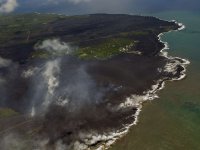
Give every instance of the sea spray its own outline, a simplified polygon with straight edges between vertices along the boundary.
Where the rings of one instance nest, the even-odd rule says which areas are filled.
[[[96,84],[87,72],[87,67],[79,64],[75,66],[73,62],[68,61],[67,57],[58,61],[54,54],[55,50],[51,44],[42,44],[46,43],[41,41],[42,45],[49,45],[46,47],[50,47],[50,54],[53,49],[53,56],[44,61],[37,71],[30,71],[23,75],[26,79],[33,78],[34,85],[30,91],[31,99],[33,103],[31,105],[31,112],[32,116],[36,117],[42,114],[45,120],[42,124],[42,130],[39,130],[46,133],[46,138],[41,140],[43,144],[37,143],[42,147],[54,143],[55,149],[86,149],[90,147],[94,147],[97,149],[107,148],[115,142],[119,138],[120,138],[126,134],[131,126],[136,125],[138,121],[138,117],[142,107],[142,102],[158,98],[156,92],[164,87],[164,81],[168,79],[164,76],[163,79],[153,81],[157,83],[151,87],[149,91],[146,91],[140,94],[134,94],[127,97],[118,103],[115,104],[113,109],[109,109],[113,106],[106,98],[105,101],[101,101],[103,98],[101,92],[102,90],[97,88]],[[120,122],[121,128],[114,129],[112,125],[108,130],[102,132],[94,129],[102,129],[101,126],[103,126],[107,118],[111,120],[113,124],[117,124],[121,118],[113,119],[110,116],[126,112],[126,110],[133,110],[131,114],[129,111],[130,116],[123,116],[123,118],[130,117],[131,122]],[[170,64],[166,63],[166,67],[157,69],[159,73],[171,73],[174,75],[177,67],[173,65],[173,61],[169,61]],[[119,86],[120,88],[116,87],[115,93],[119,89],[123,89],[123,86]],[[57,43],[63,47],[65,46],[62,41]],[[109,102],[107,105],[98,105],[100,104]],[[179,64],[179,60],[177,60],[175,65]],[[74,70],[70,71],[72,65]],[[41,48],[45,51],[44,47]],[[67,61],[64,63],[61,61]],[[98,122],[98,125],[94,124]]]
[[[96,149],[100,150],[107,149],[113,144],[117,141],[116,140],[127,134],[129,130],[133,125],[137,125],[138,119],[138,117],[141,111],[143,102],[146,101],[150,100],[154,100],[155,98],[159,98],[157,94],[156,93],[164,88],[165,83],[166,79],[165,79],[161,79],[157,81],[157,84],[153,85],[151,90],[144,92],[144,95],[132,95],[131,97],[127,97],[124,103],[121,103],[119,106],[120,109],[123,109],[129,107],[136,107],[137,109],[136,113],[134,114],[135,118],[134,122],[132,124],[126,125],[125,126],[123,129],[116,134],[113,133],[113,138],[105,142],[104,142],[103,146],[101,145]],[[174,74],[176,73],[177,65],[179,65],[183,67],[183,69],[180,73],[179,77],[171,78],[172,79],[167,79],[169,81],[181,80],[185,78],[186,76],[186,68],[190,63],[188,60],[177,57],[175,57],[169,56],[167,50],[169,49],[169,45],[167,42],[163,42],[161,39],[161,36],[165,34],[161,33],[158,36],[159,41],[164,44],[164,48],[160,51],[160,55],[167,58],[169,61],[164,68],[164,71],[170,73]],[[180,31],[185,29],[187,27],[181,23],[179,23],[174,20],[171,21],[174,22],[179,25],[179,28],[176,30],[174,31]],[[112,136],[110,135],[111,136],[106,136],[108,137]],[[171,32],[173,31],[168,31]]]
[[[115,130],[104,133],[100,133],[95,131],[81,132],[79,134],[80,141],[78,140],[75,141],[69,145],[63,144],[62,142],[58,142],[57,146],[63,147],[69,147],[73,149],[76,148],[81,150],[82,149],[86,149],[97,143],[101,143],[97,145],[96,145],[95,149],[99,149],[98,150],[107,148],[111,146],[115,141],[125,135],[129,130],[131,126],[136,125],[138,121],[138,117],[141,111],[142,107],[142,105],[144,101],[153,100],[159,96],[156,93],[160,90],[164,88],[165,82],[163,81],[168,80],[164,78],[159,80],[158,80],[156,84],[152,86],[152,87],[149,91],[143,92],[143,95],[134,95],[134,94],[129,97],[127,97],[123,103],[119,104],[119,106],[115,108],[116,111],[121,110],[123,110],[129,108],[137,108],[137,110],[134,115],[132,114],[135,119],[131,123],[127,124],[124,124],[122,129],[116,130]],[[168,53],[164,50],[169,49],[168,43],[164,42],[165,48],[161,50],[161,51],[160,55],[164,57],[168,60],[168,62],[164,68],[159,70],[162,74],[162,72],[170,73],[174,75],[176,74],[177,70],[177,65],[180,65],[184,67],[184,71],[181,71],[180,76],[174,79],[167,79],[170,80],[175,80],[182,79],[185,74],[185,68],[188,64],[188,62],[180,58],[168,56]],[[61,96],[59,100],[58,101],[60,106],[66,106],[70,104],[68,99],[64,97]],[[64,93],[67,91],[71,91],[72,94],[74,90],[64,89]],[[161,33],[158,37],[161,43]],[[69,86],[70,87],[73,85]]]

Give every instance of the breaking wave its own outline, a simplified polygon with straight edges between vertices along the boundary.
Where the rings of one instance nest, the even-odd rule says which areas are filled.
[[[96,137],[106,137],[109,140],[102,145],[101,145],[96,149],[101,150],[109,148],[112,144],[113,144],[120,138],[127,134],[129,130],[133,125],[137,125],[140,112],[142,111],[142,106],[143,102],[153,100],[160,97],[156,93],[161,90],[165,87],[165,81],[175,81],[184,79],[186,76],[186,68],[190,63],[190,61],[182,58],[177,57],[169,56],[167,50],[169,50],[169,46],[167,42],[162,41],[162,37],[163,33],[162,33],[158,35],[159,41],[164,44],[164,48],[161,50],[159,55],[164,57],[168,59],[168,63],[165,66],[163,71],[167,73],[172,73],[170,74],[176,75],[177,74],[178,66],[182,67],[182,71],[179,71],[179,75],[171,78],[164,78],[157,81],[157,84],[153,85],[151,89],[148,91],[144,92],[144,95],[133,95],[129,97],[126,98],[125,102],[119,105],[119,109],[123,109],[128,107],[137,108],[137,110],[135,114],[134,115],[135,119],[132,123],[127,125],[122,129],[121,130],[114,133],[107,133],[107,136],[105,135],[96,135]],[[180,26],[181,27],[174,31],[180,31],[186,29],[185,25],[174,20],[171,21],[174,22]],[[96,143],[99,139],[97,138]],[[102,141],[104,141],[103,138]],[[168,31],[171,32],[173,31]]]
[[[41,121],[40,119],[47,121],[42,124],[47,132],[41,135],[45,138],[33,141],[34,148],[41,150],[45,149],[45,146],[52,144],[55,150],[72,150],[70,149],[79,150],[94,149],[101,150],[106,149],[116,142],[116,140],[126,135],[132,125],[137,125],[139,115],[142,109],[143,102],[153,100],[158,98],[157,92],[165,87],[165,81],[170,81],[181,80],[186,77],[186,66],[190,63],[188,60],[177,57],[169,56],[167,51],[169,48],[168,42],[163,42],[161,38],[163,33],[158,35],[158,40],[164,44],[164,48],[160,51],[159,55],[166,59],[166,63],[164,68],[158,68],[158,72],[162,72],[165,76],[158,80],[149,90],[145,91],[141,94],[133,94],[122,101],[118,104],[112,104],[106,98],[106,102],[102,101],[105,92],[109,93],[111,85],[107,88],[98,88],[92,77],[87,73],[85,65],[78,62],[76,67],[73,62],[74,60],[66,57],[65,59],[59,58],[53,58],[45,62],[39,67],[30,67],[26,70],[22,72],[21,76],[27,80],[33,78],[33,83],[29,93],[28,94],[31,101],[29,116],[34,120],[35,119]],[[73,49],[68,44],[56,39],[51,40],[46,40],[34,47],[40,49],[45,49],[49,52],[53,53],[57,53],[57,49],[68,55]],[[118,113],[122,113],[122,119],[127,112],[129,119],[125,119],[116,123],[123,123],[121,126],[113,129],[111,124],[109,130],[98,132],[99,127],[95,127],[100,125],[96,125],[95,119],[93,122],[94,116],[98,121],[103,124],[106,118],[112,119],[112,115]],[[4,142],[6,148],[13,144],[26,140],[13,133],[4,137],[2,141],[10,141],[8,142]],[[0,58],[0,66],[5,66],[10,65],[11,61]],[[185,29],[184,25],[175,21],[173,21],[181,27],[177,31]],[[54,135],[58,130],[65,131],[60,135]],[[90,124],[92,122],[88,129],[83,129],[86,125]],[[124,87],[115,87],[115,91]],[[61,139],[67,135],[70,139]],[[59,126],[61,123],[64,124],[60,130]],[[112,120],[106,120],[109,125]],[[70,68],[76,68],[71,72]],[[58,114],[60,120],[56,120]],[[114,117],[118,117],[116,114]],[[51,137],[51,139],[45,137]],[[102,130],[103,127],[99,129]]]

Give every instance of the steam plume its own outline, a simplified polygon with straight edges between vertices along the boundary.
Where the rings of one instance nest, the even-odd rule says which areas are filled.
[[[63,53],[67,54],[71,53],[71,49],[72,49],[67,43],[63,42],[58,39],[48,39],[43,41],[41,42],[43,43],[39,43],[35,45],[35,49],[38,50],[44,50],[52,54],[60,53],[64,54]]]

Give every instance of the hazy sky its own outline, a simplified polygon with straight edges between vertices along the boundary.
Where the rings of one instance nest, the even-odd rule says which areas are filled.
[[[54,12],[59,13],[57,12],[68,14],[75,14],[98,13],[104,12],[111,13],[136,13],[161,11],[172,10],[185,10],[196,11],[200,10],[200,0],[0,0],[0,4],[3,3],[5,7],[1,8],[0,7],[0,12],[3,11],[5,12],[7,7],[8,11],[6,12],[12,12],[10,11],[19,12]]]

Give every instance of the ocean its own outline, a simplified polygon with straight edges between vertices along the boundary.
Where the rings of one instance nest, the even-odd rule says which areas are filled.
[[[176,82],[167,82],[164,89],[158,93],[160,98],[150,102],[145,103],[139,116],[139,121],[137,125],[132,127],[128,134],[123,138],[119,140],[110,150],[119,150],[123,149],[130,150],[200,150],[200,89],[200,50],[199,46],[200,40],[200,28],[199,30],[200,22],[200,13],[195,12],[175,11],[168,11],[160,13],[146,14],[144,15],[152,15],[160,18],[166,20],[176,20],[183,23],[186,27],[184,31],[166,33],[162,36],[162,40],[168,42],[170,48],[168,51],[170,56],[176,56],[190,60],[191,64],[187,68],[187,76],[184,80]]]

